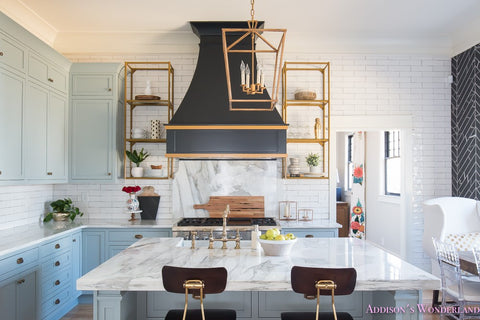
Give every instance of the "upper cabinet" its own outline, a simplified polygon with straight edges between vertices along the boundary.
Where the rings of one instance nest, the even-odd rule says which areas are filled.
[[[121,126],[123,103],[121,99],[122,93],[119,83],[124,81],[120,76],[121,65],[114,63],[74,63],[71,69],[70,83],[71,87],[70,104],[70,182],[75,183],[104,182],[114,182],[121,177],[122,169],[123,138]]]
[[[7,17],[0,12],[0,136],[0,148],[6,155],[0,157],[0,184],[23,183],[62,183],[67,182],[67,155],[68,77],[70,65],[70,61]]]

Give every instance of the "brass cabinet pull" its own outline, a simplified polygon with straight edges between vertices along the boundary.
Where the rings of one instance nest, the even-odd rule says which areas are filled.
[[[60,262],[58,261],[56,261],[54,265],[56,266],[60,266]]]
[[[54,174],[51,172],[47,172],[47,176],[48,175],[50,176]]]
[[[56,299],[54,303],[57,305],[60,303],[60,299]]]
[[[61,285],[59,284],[61,283],[60,280],[56,280],[54,284],[55,284],[55,286]]]
[[[0,176],[2,173],[2,171],[0,171]]]
[[[109,176],[113,175],[109,172],[108,175]]]
[[[135,235],[135,238],[138,239],[142,239],[143,237],[143,235],[139,234]]]
[[[308,234],[304,236],[306,237],[304,238],[314,238],[314,236],[310,234]]]
[[[52,83],[55,81],[51,78],[48,78],[47,80]]]
[[[5,54],[2,52],[0,52],[0,56],[3,56]]]
[[[18,284],[21,284],[25,283],[25,279],[22,279],[15,282]]]
[[[72,242],[76,242],[76,241],[75,237],[73,240],[72,238]]]
[[[112,90],[112,88],[108,88],[108,91],[111,92]]]
[[[59,249],[60,248],[60,244],[57,243],[55,246],[55,249]]]
[[[22,258],[18,258],[17,260],[17,264],[22,264],[24,261],[24,259]]]

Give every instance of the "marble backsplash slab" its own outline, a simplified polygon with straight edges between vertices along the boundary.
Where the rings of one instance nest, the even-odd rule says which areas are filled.
[[[280,179],[276,161],[224,161],[211,160],[193,161],[184,160],[180,161],[172,186],[173,191],[172,200],[173,217],[204,217],[208,216],[208,212],[204,210],[194,210],[192,205],[208,203],[210,196],[265,196],[265,216],[275,216],[278,205],[278,201],[281,197],[276,190],[283,190],[277,187],[278,182]]]

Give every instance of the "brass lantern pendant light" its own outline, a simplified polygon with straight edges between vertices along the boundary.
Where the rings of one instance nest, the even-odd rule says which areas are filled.
[[[254,16],[255,13],[254,8],[255,0],[251,0],[251,20],[248,21],[248,28],[222,28],[222,34],[223,48],[229,99],[229,111],[272,111],[278,100],[278,94],[283,56],[286,29],[269,29],[259,28],[259,23]],[[273,79],[271,83],[270,97],[265,80],[265,69],[263,63],[257,61],[256,53],[260,54],[264,57],[268,55],[270,59],[274,61]],[[276,38],[272,40],[267,40],[268,36]],[[261,43],[257,44],[257,39]]]

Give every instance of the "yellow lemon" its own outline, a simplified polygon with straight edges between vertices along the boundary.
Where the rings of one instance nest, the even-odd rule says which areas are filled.
[[[276,240],[285,240],[285,236],[280,234],[276,236],[275,239]]]

